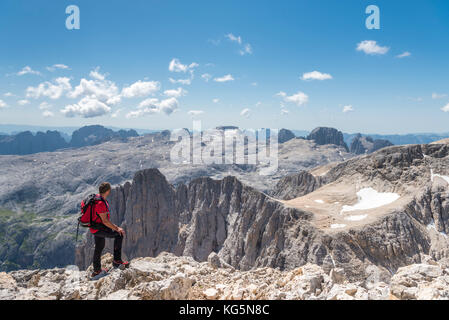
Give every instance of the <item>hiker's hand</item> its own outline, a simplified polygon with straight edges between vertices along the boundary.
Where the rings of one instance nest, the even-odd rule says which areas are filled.
[[[119,227],[118,226],[118,230],[117,231],[123,236],[125,236],[125,232],[124,229],[123,229]]]

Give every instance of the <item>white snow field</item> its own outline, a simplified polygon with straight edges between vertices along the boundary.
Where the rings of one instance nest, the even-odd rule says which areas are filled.
[[[383,206],[391,203],[399,199],[400,195],[396,193],[381,193],[372,188],[364,188],[357,192],[358,202],[354,205],[350,206],[344,205],[340,213],[349,212],[359,210],[364,210],[371,209]],[[356,219],[352,221],[357,221]]]
[[[433,173],[433,169],[431,169],[431,181],[433,182],[435,177],[438,177],[444,180],[449,184],[449,176],[439,175],[441,174],[435,174]]]
[[[366,214],[364,215],[352,215],[344,218],[345,220],[350,221],[360,221],[365,219],[369,216]]]
[[[347,226],[344,224],[333,224],[330,226],[332,229],[343,228]]]

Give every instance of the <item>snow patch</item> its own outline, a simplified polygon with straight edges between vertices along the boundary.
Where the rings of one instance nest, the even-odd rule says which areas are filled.
[[[365,219],[369,216],[365,214],[366,215],[354,215],[343,218],[348,221],[360,221]]]
[[[400,198],[399,194],[395,193],[381,193],[377,191],[372,188],[364,188],[357,192],[358,202],[354,205],[350,206],[344,205],[340,213],[353,211],[360,210],[364,210],[371,209],[383,206],[391,203],[395,201]]]
[[[435,225],[434,220],[433,222],[427,225],[427,229],[430,230],[435,230],[433,231],[438,232]],[[446,238],[449,236],[444,232],[440,232],[438,233]]]
[[[344,224],[333,224],[330,226],[332,229],[343,228],[347,226]]]
[[[317,200],[313,200],[317,203],[323,204],[325,202],[323,200],[319,199]]]
[[[433,182],[435,177],[438,177],[442,179],[448,183],[449,185],[449,176],[439,175],[441,174],[435,174],[433,173],[433,169],[431,169],[431,181]]]

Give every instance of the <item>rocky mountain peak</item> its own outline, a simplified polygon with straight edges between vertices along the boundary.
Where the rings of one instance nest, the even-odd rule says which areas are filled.
[[[332,144],[343,147],[346,151],[350,151],[348,147],[344,141],[343,133],[334,128],[324,127],[318,127],[313,130],[307,137],[308,140],[313,140],[316,144],[321,145]]]

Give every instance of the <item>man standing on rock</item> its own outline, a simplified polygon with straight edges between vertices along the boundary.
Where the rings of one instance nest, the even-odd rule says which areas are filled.
[[[113,266],[125,268],[130,266],[128,261],[122,261],[121,256],[121,251],[123,238],[125,235],[125,231],[111,222],[110,219],[109,205],[106,199],[110,194],[111,190],[111,185],[105,181],[99,187],[99,194],[97,194],[95,198],[99,200],[95,202],[92,220],[96,224],[90,228],[90,232],[94,235],[95,243],[95,248],[93,258],[93,267],[94,269],[92,277],[98,276],[103,271],[107,272],[107,270],[101,270],[101,255],[105,245],[105,238],[114,238],[114,254]]]

